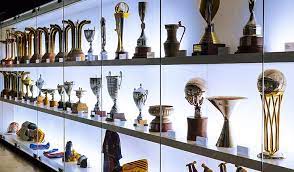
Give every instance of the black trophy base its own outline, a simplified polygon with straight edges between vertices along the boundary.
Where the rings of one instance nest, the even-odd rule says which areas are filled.
[[[206,117],[198,117],[190,116],[192,117],[187,117],[188,128],[187,133],[187,140],[196,141],[196,137],[198,136],[207,138],[207,124],[208,118]]]
[[[259,36],[242,36],[244,37],[240,38],[240,46],[238,48],[238,52],[237,50],[236,54],[241,53],[262,53],[263,51],[263,37]]]
[[[128,52],[115,52],[115,59],[128,59]]]
[[[119,119],[121,121],[126,121],[125,114],[123,113],[118,113],[110,114],[109,112],[109,117],[106,118],[106,121],[113,122],[115,118],[116,119]]]
[[[67,110],[67,108],[71,108],[70,109],[72,108],[72,103],[70,102],[66,102],[65,105],[65,109],[63,110]]]
[[[223,44],[194,44],[193,47],[193,51],[192,56],[201,55],[217,55],[218,53],[218,49],[222,47],[224,47],[227,45]]]
[[[59,101],[58,104],[58,109],[65,109],[66,106],[64,102]]]
[[[151,47],[136,47],[134,56],[132,57],[135,58],[147,58],[147,53],[150,52],[151,52]]]
[[[106,117],[106,111],[97,111],[93,110],[95,111],[91,111],[91,117],[99,116],[100,117]]]
[[[31,103],[34,103],[37,99],[38,98],[32,97],[29,99]]]

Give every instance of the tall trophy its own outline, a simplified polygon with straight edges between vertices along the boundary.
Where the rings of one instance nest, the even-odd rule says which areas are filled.
[[[110,71],[108,76],[106,76],[107,82],[107,86],[108,92],[110,96],[114,103],[109,114],[109,117],[105,120],[110,121],[114,121],[114,119],[119,119],[123,121],[125,121],[126,120],[124,114],[125,113],[119,113],[119,111],[117,103],[118,96],[118,92],[121,86],[122,78],[122,73],[120,70],[120,75],[118,76],[112,76]]]
[[[181,23],[183,22],[179,21],[178,24],[167,24],[166,23],[165,28],[167,32],[167,39],[164,43],[165,58],[166,57],[171,57],[182,56],[186,56],[185,50],[180,50],[180,44],[185,33],[186,29],[186,27]],[[179,28],[183,28],[183,32],[180,41],[177,40],[177,31]]]
[[[194,44],[193,47],[193,51],[192,55],[214,55],[218,54],[218,49],[221,47],[225,47],[225,44],[221,44],[218,39],[216,34],[214,31],[214,25],[212,22],[219,8],[220,2],[220,0],[201,0],[200,3],[200,9],[199,9],[202,16],[206,22],[207,23],[207,27],[205,28],[205,32],[201,39],[199,44]]]
[[[84,30],[84,34],[86,39],[90,44],[90,48],[89,48],[87,56],[88,60],[88,61],[92,61],[96,60],[95,57],[96,56],[93,56],[92,42],[93,42],[95,34],[95,27],[93,30],[87,29],[88,30]]]
[[[45,82],[44,81],[41,76],[41,73],[40,76],[36,82],[35,84],[39,91],[39,93],[37,99],[37,105],[39,105],[43,103],[43,99],[45,98],[41,95],[41,90],[43,87]]]
[[[106,21],[104,17],[102,17],[100,22],[101,32],[101,53],[100,51],[101,60],[107,60],[108,58],[108,54],[106,50],[105,51],[106,41]]]
[[[65,82],[64,83],[64,88],[66,93],[68,97],[68,100],[65,105],[66,105],[66,108],[70,108],[71,110],[72,106],[71,99],[70,98],[72,90],[74,84],[73,81],[67,81]]]
[[[79,99],[78,102],[74,103],[72,107],[72,112],[74,113],[78,113],[83,112],[81,113],[86,113],[88,112],[88,108],[86,104],[87,103],[82,103],[81,100],[82,96],[84,95],[86,91],[81,88],[77,89],[79,90],[75,90],[76,94],[76,95],[78,98]]]
[[[148,120],[143,120],[142,114],[142,110],[144,106],[147,99],[148,94],[148,90],[144,90],[146,89],[142,88],[142,84],[140,84],[140,87],[136,89],[134,89],[133,94],[133,99],[139,111],[139,114],[135,120],[134,126],[140,125],[147,126],[148,126],[147,121]]]
[[[54,107],[58,106],[57,100],[56,102],[54,98],[55,92],[56,89],[47,89],[48,94],[52,95],[51,96],[51,100],[49,101],[50,105],[50,107]]]
[[[147,6],[147,2],[138,2],[138,11],[141,22],[141,34],[137,41],[137,46],[135,50],[135,54],[134,54],[133,58],[147,58],[147,53],[150,52],[151,52],[151,47],[148,47],[147,44],[147,39],[145,35],[145,21],[144,23],[146,11]]]
[[[198,136],[207,138],[207,126],[208,118],[202,116],[201,107],[203,103],[204,99],[204,94],[207,90],[206,83],[203,79],[199,78],[191,78],[187,83],[185,87],[185,98],[190,104],[194,106],[195,109],[194,116],[191,116],[187,117],[188,128],[187,135],[187,140],[197,141],[196,140],[197,135]]]
[[[116,27],[115,31],[117,32],[118,40],[117,51],[116,49],[115,55],[115,59],[128,59],[128,52],[124,51],[123,44],[123,33],[124,21],[129,15],[129,6],[124,2],[119,2],[115,7],[115,15],[114,13],[116,23]]]
[[[94,117],[94,115],[100,115],[98,116],[102,117],[106,116],[106,112],[105,111],[101,111],[100,108],[100,93],[102,85],[102,79],[100,78],[90,78],[90,86],[93,93],[96,97],[97,98],[97,102],[96,103],[93,111],[91,111],[91,116]]]
[[[259,75],[257,84],[259,93],[260,92],[263,104],[263,118],[264,126],[263,124],[264,130],[263,128],[264,134],[263,132],[264,140],[264,152],[258,155],[259,158],[272,159],[280,159],[284,158],[283,154],[279,151],[280,121],[280,112],[283,96],[286,86],[286,79],[283,73],[275,69],[268,69]]]
[[[30,89],[29,91],[29,86],[32,85],[33,80],[28,76],[24,77],[26,78],[23,78],[22,82],[24,85],[26,89],[26,94],[25,92],[24,100],[26,101],[30,99],[29,95]]]
[[[223,115],[224,119],[223,127],[220,135],[217,142],[216,146],[219,147],[224,147],[229,148],[234,147],[234,142],[232,136],[232,127],[230,124],[230,118],[234,109],[234,107],[238,104],[240,100],[245,99],[247,99],[245,97],[227,96],[217,96],[215,97],[211,97],[207,98],[221,113]]]
[[[249,4],[250,17],[247,23],[243,29],[243,36],[244,37],[240,38],[240,47],[239,45],[238,50],[236,53],[259,53],[263,52],[263,41],[262,30],[260,26],[256,24],[256,21],[254,12],[254,8],[256,0],[248,0]]]
[[[60,94],[60,99],[58,103],[58,109],[64,109],[66,107],[64,101],[63,96],[65,91],[64,86],[65,85],[59,85],[58,83],[57,88],[59,96]]]

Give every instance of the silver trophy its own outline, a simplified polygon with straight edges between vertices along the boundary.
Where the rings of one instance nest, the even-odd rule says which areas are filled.
[[[84,30],[84,34],[86,38],[86,40],[90,43],[90,47],[88,51],[87,58],[88,56],[88,61],[93,61],[95,60],[95,56],[93,56],[92,42],[93,42],[95,34],[95,27],[93,30],[87,29],[88,30]]]
[[[102,17],[100,22],[101,32],[101,50],[102,50],[100,54],[101,56],[101,60],[107,60],[108,58],[107,51],[105,50],[106,42],[106,21],[104,17]]]
[[[139,110],[139,115],[137,117],[136,121],[134,125],[137,125],[137,123],[142,124],[146,126],[148,125],[146,120],[146,122],[145,123],[141,123],[142,119],[143,120],[142,114],[142,110],[144,106],[147,99],[148,94],[148,90],[146,90],[142,88],[142,84],[140,84],[140,87],[136,89],[134,89],[133,94],[133,98],[136,105]]]
[[[107,82],[107,86],[108,92],[114,103],[109,114],[110,114],[110,117],[105,120],[109,121],[113,121],[114,119],[114,115],[117,114],[118,114],[118,104],[117,106],[118,90],[120,89],[122,80],[122,73],[120,70],[120,75],[118,76],[111,76],[111,72],[109,72],[109,76],[106,76]]]
[[[65,91],[64,86],[65,85],[59,85],[58,83],[57,88],[58,92],[60,96],[60,101],[58,103],[58,108],[60,109],[64,109],[65,108],[65,104],[63,100],[63,96]]]
[[[41,90],[43,87],[45,82],[44,81],[41,76],[41,73],[40,76],[38,79],[35,84],[36,86],[39,90],[39,95],[37,96],[41,96]]]
[[[64,87],[65,91],[68,96],[68,101],[66,103],[66,108],[71,108],[72,106],[70,97],[71,95],[72,90],[74,83],[73,81],[67,81],[65,82],[64,83]]]
[[[90,78],[90,86],[93,93],[96,97],[97,98],[97,102],[96,103],[93,111],[91,112],[91,117],[95,117],[92,114],[93,113],[100,116],[100,117],[105,116],[106,116],[106,112],[105,111],[101,111],[100,108],[100,93],[102,85],[102,79],[100,78]]]

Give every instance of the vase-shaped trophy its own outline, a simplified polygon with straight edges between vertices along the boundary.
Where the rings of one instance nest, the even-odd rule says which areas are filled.
[[[217,142],[216,146],[219,147],[223,147],[230,148],[235,146],[232,134],[232,127],[230,124],[230,118],[234,109],[241,99],[246,99],[245,97],[229,96],[217,96],[215,97],[211,97],[207,98],[221,113],[223,115],[224,121],[222,130]]]
[[[279,151],[280,137],[280,112],[283,96],[286,86],[286,79],[283,73],[275,69],[267,69],[263,73],[259,75],[257,85],[259,91],[261,95],[263,106],[263,126],[264,148],[263,153],[259,153],[258,157],[268,159],[280,159],[284,158],[283,154]]]
[[[95,33],[95,27],[94,29],[90,29],[84,30],[84,34],[86,39],[89,43],[90,44],[90,48],[89,49],[86,57],[88,61],[93,61],[97,60],[93,54],[92,43],[94,39]]]
[[[41,91],[43,87],[45,82],[44,81],[41,76],[40,74],[40,76],[36,82],[35,84],[39,91],[39,93],[37,99],[37,105],[39,105],[43,103],[43,101],[44,97],[41,95]]]
[[[66,93],[68,97],[68,100],[65,105],[66,105],[66,108],[64,109],[69,108],[71,109],[72,107],[71,98],[70,100],[72,90],[74,83],[73,81],[67,81],[65,82],[64,83],[64,88]]]
[[[167,30],[167,39],[164,43],[165,58],[166,57],[175,57],[181,55],[180,52],[180,44],[185,33],[186,29],[186,27],[181,24],[181,21],[179,21],[178,24],[169,24],[165,25],[165,29]],[[180,42],[177,39],[177,31],[179,27],[182,27],[184,30],[181,37]],[[185,50],[181,50],[181,52],[183,51]]]
[[[139,111],[139,114],[135,120],[134,125],[135,126],[139,125],[148,126],[147,121],[148,120],[144,120],[142,114],[142,110],[144,106],[147,99],[148,94],[148,90],[146,90],[142,88],[142,84],[140,84],[140,87],[136,89],[134,89],[133,94],[133,99]]]
[[[110,71],[108,76],[106,76],[107,82],[107,86],[108,92],[110,96],[114,103],[112,107],[108,117],[106,120],[109,121],[114,121],[114,119],[119,119],[123,121],[127,120],[125,118],[125,117],[124,113],[119,113],[119,111],[117,103],[118,96],[118,92],[121,87],[122,77],[122,73],[121,71],[119,76],[112,76]]]
[[[88,112],[88,108],[86,103],[82,103],[81,100],[82,96],[85,94],[86,90],[84,90],[81,88],[77,89],[79,90],[75,90],[76,94],[76,95],[78,98],[79,99],[78,102],[74,103],[72,107],[72,112],[75,113],[86,113]]]
[[[60,94],[60,99],[58,103],[58,109],[63,109],[67,106],[65,106],[64,97],[63,96],[65,92],[64,85],[59,85],[58,83],[57,88],[59,96]]]
[[[196,137],[207,137],[207,124],[208,118],[202,116],[201,107],[203,103],[204,99],[204,94],[206,91],[206,83],[203,79],[199,78],[193,78],[188,81],[185,87],[185,97],[188,102],[192,105],[193,105],[195,109],[194,116],[191,116],[187,117],[188,128],[187,135],[187,140],[189,140],[196,141]]]
[[[153,105],[155,106],[150,106],[148,111],[150,115],[155,116],[155,118],[151,121],[150,126],[149,132],[167,132],[168,130],[172,130],[172,123],[169,118],[169,117],[172,113],[174,109],[173,110],[173,106],[167,105]]]
[[[100,78],[90,78],[90,86],[93,93],[96,97],[97,101],[95,105],[94,110],[91,111],[91,117],[95,117],[93,116],[97,115],[101,117],[105,117],[106,115],[106,111],[101,111],[100,108],[100,94],[102,86],[102,79]]]

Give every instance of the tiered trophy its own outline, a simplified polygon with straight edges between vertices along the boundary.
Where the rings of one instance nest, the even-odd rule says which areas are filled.
[[[57,100],[56,102],[54,98],[55,90],[57,89],[47,89],[48,94],[52,95],[51,96],[51,99],[49,103],[50,103],[50,107],[54,107],[58,106]]]
[[[172,130],[172,123],[169,119],[169,117],[173,111],[173,106],[167,105],[153,105],[155,106],[150,106],[148,112],[149,110],[150,115],[155,116],[155,118],[151,121],[150,126],[149,132],[167,132],[168,130]],[[162,118],[162,124],[161,121],[161,116]]]
[[[88,51],[87,56],[88,61],[94,61],[98,59],[95,59],[95,56],[93,56],[92,42],[93,42],[95,34],[95,27],[93,30],[87,29],[88,30],[84,30],[84,34],[86,38],[86,40],[90,43],[90,47]]]
[[[38,89],[39,89],[39,93],[37,99],[37,105],[39,105],[43,103],[43,99],[45,98],[41,95],[41,89],[42,89],[44,85],[44,81],[41,76],[41,73],[40,76],[36,82],[35,84]]]
[[[220,2],[220,0],[201,0],[200,3],[200,9],[199,9],[202,16],[205,20],[207,24],[204,35],[203,35],[199,44],[194,44],[193,47],[193,51],[192,55],[214,55],[218,54],[218,51],[219,47],[225,47],[225,44],[220,44],[216,34],[214,31],[214,25],[212,22],[219,8]]]
[[[42,93],[45,94],[45,98],[43,100],[43,106],[47,107],[48,105],[49,107],[48,91],[48,89],[41,89]]]
[[[100,108],[100,93],[102,85],[102,79],[100,78],[90,78],[90,86],[93,93],[96,97],[97,98],[97,102],[96,103],[93,111],[91,111],[91,116],[94,117],[94,115],[99,115],[101,117],[105,117],[106,115],[106,111],[101,111]]]
[[[125,113],[119,113],[117,102],[118,96],[118,92],[121,86],[122,78],[122,73],[121,71],[119,76],[111,76],[111,72],[110,71],[108,76],[106,76],[107,82],[107,86],[108,92],[110,96],[114,103],[114,105],[112,107],[108,117],[106,120],[109,121],[114,121],[114,119],[119,119],[123,121],[125,121],[126,120],[124,114]]]
[[[258,155],[259,158],[272,159],[281,159],[285,156],[279,151],[280,121],[280,112],[283,96],[286,86],[286,79],[283,73],[275,69],[268,69],[259,75],[257,85],[262,99],[263,107],[263,119],[264,125],[263,123],[264,130],[263,128],[264,144],[264,152]]]
[[[60,101],[58,103],[58,109],[64,109],[66,107],[63,99],[64,91],[65,93],[64,85],[59,85],[58,83],[57,88],[58,92],[60,96]]]
[[[117,49],[115,55],[115,59],[128,59],[128,52],[124,51],[123,44],[123,33],[124,21],[129,15],[129,6],[124,2],[119,2],[115,7],[115,15],[114,13],[116,23],[116,27],[115,32],[116,30],[118,38],[118,42]]]
[[[82,97],[86,91],[81,88],[77,89],[79,90],[75,90],[76,94],[76,95],[78,98],[79,99],[78,102],[74,103],[72,107],[72,112],[75,113],[80,113],[78,112],[86,113],[88,112],[88,108],[86,104],[87,103],[82,103],[81,100]]]
[[[135,50],[135,54],[134,54],[133,58],[147,58],[147,53],[150,52],[151,52],[151,47],[148,47],[147,44],[147,39],[145,35],[145,22],[144,22],[146,11],[147,6],[147,2],[138,2],[138,11],[141,22],[141,34],[137,41],[137,46]]]
[[[143,120],[142,114],[142,110],[144,106],[147,99],[148,94],[148,90],[146,90],[142,88],[142,84],[139,85],[141,86],[137,89],[134,89],[133,94],[133,98],[136,105],[139,111],[139,114],[135,120],[134,126],[140,125],[147,126],[148,126],[147,121],[148,120]]]
[[[247,99],[245,97],[227,96],[217,96],[215,97],[211,97],[207,98],[221,113],[223,115],[224,119],[223,127],[220,135],[217,142],[216,146],[219,147],[223,147],[230,148],[235,146],[234,143],[232,136],[232,127],[230,124],[230,118],[234,109],[234,107],[238,104],[240,100],[245,99]]]
[[[106,60],[108,59],[108,55],[106,49],[105,51],[106,41],[106,21],[104,17],[102,17],[100,22],[101,32],[101,53],[100,51],[101,60]]]
[[[193,105],[195,109],[194,116],[191,116],[187,117],[188,129],[187,136],[187,140],[189,140],[196,141],[196,137],[198,136],[203,137],[207,137],[207,124],[208,118],[202,116],[201,107],[203,103],[204,99],[204,94],[206,91],[206,84],[204,80],[200,78],[194,78],[190,80],[186,83],[185,90],[185,97],[188,102],[192,105]]]
[[[240,46],[238,47],[238,51],[235,53],[262,53],[263,51],[263,43],[262,30],[260,26],[256,24],[256,22],[254,12],[255,0],[248,0],[249,4],[250,17],[249,20],[243,30],[243,36],[244,37],[240,38]]]
[[[66,93],[68,97],[68,101],[66,103],[66,108],[70,108],[71,110],[72,106],[71,99],[70,98],[72,90],[74,84],[73,81],[68,81],[70,82],[67,81],[65,82],[64,83],[64,88]]]

